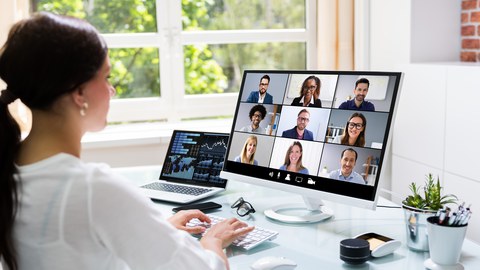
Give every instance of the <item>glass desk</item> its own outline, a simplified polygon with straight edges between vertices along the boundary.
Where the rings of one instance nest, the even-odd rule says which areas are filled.
[[[263,211],[279,204],[304,202],[300,196],[295,194],[229,180],[226,191],[202,201],[214,201],[224,206],[217,211],[208,213],[225,217],[237,217],[252,225],[256,225],[279,232],[278,237],[272,241],[263,244],[249,251],[232,248],[226,248],[232,270],[239,270],[250,269],[250,265],[258,259],[267,256],[281,256],[286,257],[296,262],[298,270],[317,269],[381,269],[398,270],[424,269],[423,262],[430,257],[428,252],[419,252],[411,251],[406,245],[406,231],[402,209],[377,207],[375,211],[325,201],[326,205],[334,211],[334,218],[320,223],[295,225],[276,222],[265,217]],[[379,258],[372,259],[363,265],[354,266],[344,263],[339,257],[339,241],[367,232],[374,232],[401,241],[403,245],[392,254]],[[136,185],[141,185],[159,177],[161,167],[157,166],[118,168],[114,170],[128,178]],[[466,269],[480,269],[480,245],[465,238],[460,261]],[[235,210],[229,207],[241,196],[253,205],[257,211],[248,218],[241,218],[237,216]],[[155,202],[159,209],[168,217],[172,214],[171,209],[178,205],[169,203]],[[380,197],[378,205],[384,205],[395,206],[390,201]]]

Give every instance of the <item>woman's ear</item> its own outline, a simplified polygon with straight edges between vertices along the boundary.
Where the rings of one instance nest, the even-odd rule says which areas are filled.
[[[74,103],[75,104],[80,108],[87,102],[84,93],[85,92],[83,88],[81,87],[78,88],[72,92],[71,91],[71,96]]]

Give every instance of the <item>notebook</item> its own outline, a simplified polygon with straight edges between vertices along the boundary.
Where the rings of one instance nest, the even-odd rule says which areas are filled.
[[[230,134],[222,133],[203,132],[195,131],[174,130],[170,142],[159,179],[148,184],[142,186],[141,189],[147,196],[155,200],[167,201],[182,204],[187,204],[213,195],[225,190],[228,181],[219,177],[221,171],[223,167],[228,142]]]

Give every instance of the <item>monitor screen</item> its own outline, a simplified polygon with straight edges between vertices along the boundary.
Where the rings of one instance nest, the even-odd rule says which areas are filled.
[[[227,151],[226,161],[221,176],[296,193],[304,196],[305,201],[323,199],[375,209],[378,185],[396,102],[401,82],[401,72],[347,71],[295,71],[249,70],[244,72]]]

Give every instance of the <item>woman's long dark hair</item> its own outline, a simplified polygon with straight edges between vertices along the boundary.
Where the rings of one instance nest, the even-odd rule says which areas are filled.
[[[0,77],[7,85],[7,89],[1,92],[0,101],[0,228],[0,255],[10,270],[18,269],[13,238],[13,232],[14,222],[17,211],[20,189],[14,177],[17,171],[15,164],[21,139],[19,126],[8,110],[8,104],[18,98],[31,109],[46,110],[61,96],[75,90],[80,86],[94,77],[104,62],[107,54],[107,46],[95,28],[86,22],[79,19],[47,13],[37,13],[30,18],[16,23],[10,31],[6,42],[0,51]]]

